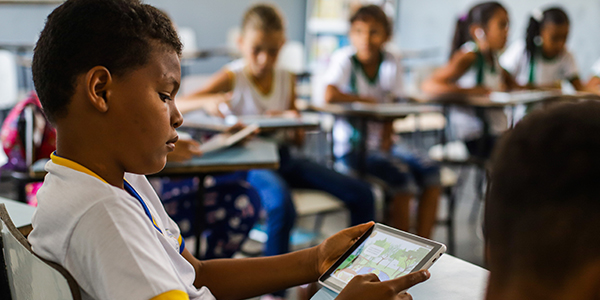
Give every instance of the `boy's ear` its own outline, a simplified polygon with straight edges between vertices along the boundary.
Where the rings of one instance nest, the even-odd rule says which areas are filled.
[[[100,66],[96,66],[88,71],[86,78],[86,87],[87,97],[91,104],[99,111],[105,113],[108,109],[108,97],[110,93],[110,89],[112,82],[112,76],[110,72],[106,67]]]

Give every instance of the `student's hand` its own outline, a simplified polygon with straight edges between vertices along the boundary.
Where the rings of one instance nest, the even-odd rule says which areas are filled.
[[[316,271],[319,275],[324,273],[360,236],[372,226],[375,225],[373,221],[345,229],[328,238],[319,245],[315,247],[317,257],[316,260]]]
[[[170,161],[179,162],[188,160],[195,156],[201,156],[202,152],[199,149],[200,145],[197,141],[190,139],[185,139],[183,140],[179,140],[176,142],[174,151],[169,153],[167,156],[167,160]]]
[[[431,276],[427,270],[422,270],[397,278],[382,282],[381,283],[376,274],[371,273],[363,275],[358,275],[353,278],[340,293],[336,298],[336,300],[360,300],[364,299],[397,300],[405,300],[412,299],[412,296],[404,291],[409,288],[428,279]]]

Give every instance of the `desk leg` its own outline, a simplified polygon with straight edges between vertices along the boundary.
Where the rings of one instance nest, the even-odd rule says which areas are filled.
[[[197,194],[197,203],[195,221],[196,236],[195,247],[195,257],[200,259],[200,251],[202,234],[205,228],[205,212],[204,201],[205,189],[204,185],[206,174],[199,175],[199,184]]]
[[[360,178],[364,178],[367,173],[367,122],[365,118],[359,118],[359,132],[360,138],[359,136],[358,163],[358,171]]]

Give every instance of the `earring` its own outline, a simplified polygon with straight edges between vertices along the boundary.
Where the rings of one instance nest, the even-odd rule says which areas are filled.
[[[477,28],[475,31],[475,36],[480,40],[484,40],[485,38],[485,33],[483,29],[481,28]]]
[[[543,41],[542,37],[538,35],[534,37],[533,41],[536,46],[541,46],[543,42]]]

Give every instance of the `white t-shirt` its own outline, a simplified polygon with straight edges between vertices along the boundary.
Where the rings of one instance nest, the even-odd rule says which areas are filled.
[[[323,78],[324,84],[334,86],[342,93],[355,95],[363,97],[372,97],[376,99],[381,103],[390,102],[403,95],[402,74],[403,71],[400,58],[390,52],[386,51],[382,52],[383,57],[377,75],[374,80],[370,80],[354,57],[356,50],[352,45],[335,51],[332,56],[327,70]],[[337,157],[341,157],[351,150],[350,139],[354,131],[351,125],[344,120],[337,120],[334,126],[333,132],[334,140],[334,153]],[[368,137],[367,141],[369,150],[377,149],[381,141],[382,129],[382,124],[378,122],[369,122],[367,130]]]
[[[502,70],[497,58],[493,56],[493,66],[486,61],[479,57],[468,70],[457,81],[457,86],[467,89],[475,87],[479,85],[486,87],[493,91],[500,91],[502,87]],[[483,123],[473,108],[465,107],[453,107],[449,113],[451,133],[460,140],[472,140],[481,136],[483,132]],[[485,116],[490,126],[491,134],[498,135],[506,129],[508,123],[506,115],[502,110],[496,109],[485,109]],[[466,53],[479,51],[475,43],[471,42],[467,42],[458,50]]]
[[[522,39],[513,43],[504,53],[499,60],[502,67],[512,74],[518,84],[522,85],[526,85],[530,83],[530,76],[532,76],[533,84],[537,86],[558,86],[562,80],[571,80],[578,77],[578,69],[574,57],[569,51],[565,50],[555,58],[549,59],[544,58],[539,51],[535,51],[533,70],[532,69],[531,61],[526,51],[526,43]]]
[[[32,220],[33,230],[28,238],[35,253],[66,268],[79,284],[84,299],[150,299],[159,295],[171,299],[192,299],[215,300],[208,288],[194,288],[195,272],[191,264],[180,254],[184,246],[177,225],[166,213],[160,201],[145,176],[126,173],[125,180],[140,196],[144,204],[130,193],[108,184],[90,170],[70,160],[53,155],[46,167],[47,174],[42,187],[37,194],[38,206]]]
[[[247,115],[262,115],[269,111],[282,111],[289,110],[291,106],[292,92],[292,75],[289,71],[277,68],[274,69],[273,80],[271,87],[271,91],[266,95],[261,92],[244,69],[247,64],[241,59],[229,63],[226,67],[233,75],[234,84],[232,98],[229,104],[231,112],[236,116]]]

